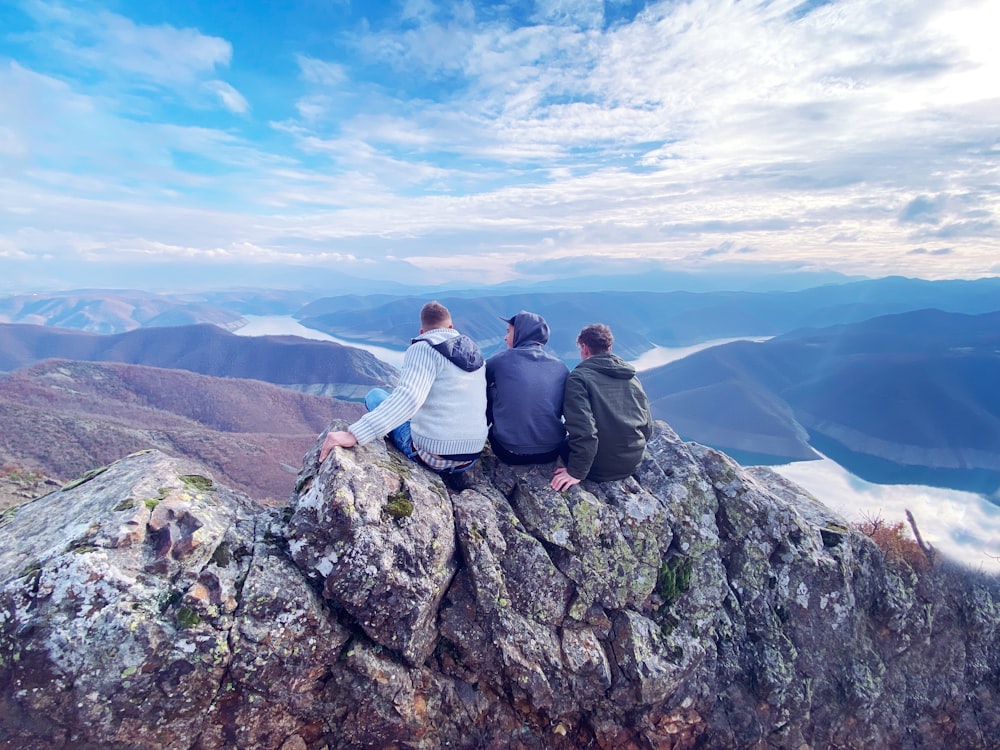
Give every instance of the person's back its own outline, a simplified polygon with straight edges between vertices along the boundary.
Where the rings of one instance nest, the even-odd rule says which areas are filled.
[[[485,412],[486,401],[483,362],[479,349],[468,337],[462,336],[452,328],[438,328],[423,333],[412,340],[413,346],[422,340],[441,355],[430,358],[435,371],[425,399],[411,419],[412,441],[417,448],[433,454],[457,454],[477,452],[482,449],[486,430],[485,420],[481,415]]]
[[[566,387],[566,417],[570,438],[570,455],[567,468],[573,476],[581,475],[594,481],[610,481],[625,478],[633,473],[642,459],[647,439],[651,434],[648,400],[637,378],[635,369],[615,354],[609,352],[591,356],[579,364],[570,375]],[[596,443],[590,439],[591,424],[586,414],[589,409],[597,438]],[[574,441],[573,436],[582,433],[587,437],[584,441]],[[580,410],[577,406],[585,402],[588,408]]]
[[[557,470],[551,484],[555,489],[564,490],[585,478],[594,481],[610,481],[622,479],[632,474],[641,462],[647,441],[652,434],[652,421],[647,397],[633,367],[610,351],[613,338],[607,326],[595,324],[583,329],[578,338],[582,360],[570,374],[566,383],[563,412],[569,437],[569,453],[566,467]]]
[[[490,357],[486,366],[488,397],[488,420],[491,424],[490,443],[500,461],[517,464],[549,462],[556,459],[564,445],[565,433],[561,418],[564,386],[569,370],[562,361],[544,349],[549,337],[549,326],[539,314],[522,311],[510,319],[504,319],[508,325],[506,340],[508,348]]]
[[[366,444],[389,433],[394,445],[407,456],[441,473],[461,473],[477,462],[487,436],[485,378],[485,364],[476,342],[454,330],[449,310],[434,300],[422,306],[420,335],[413,339],[405,354],[398,383],[391,394],[380,388],[371,389],[364,402],[369,411],[346,430],[328,432],[319,455],[321,463],[335,447],[347,448]]]

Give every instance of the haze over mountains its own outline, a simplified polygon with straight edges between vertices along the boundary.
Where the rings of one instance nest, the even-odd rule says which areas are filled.
[[[572,292],[440,297],[462,330],[475,338],[488,353],[502,346],[503,327],[497,316],[507,317],[525,308],[545,316],[552,330],[549,346],[559,356],[572,362],[577,356],[575,338],[581,326],[598,321],[607,323],[615,333],[615,351],[629,360],[656,346],[682,346],[716,339],[778,335],[803,326],[823,326],[860,321],[886,314],[929,308],[973,314],[1000,310],[1000,279],[931,282],[897,277],[788,292],[620,292]],[[404,348],[414,333],[414,312],[426,299],[411,297],[382,302],[363,298],[325,298],[309,303],[295,314],[302,324],[344,339],[358,340]]]
[[[605,277],[603,291],[575,289],[552,291],[553,283],[528,289],[505,285],[461,290],[401,290],[397,293],[360,294],[352,290],[332,297],[318,292],[256,289],[160,295],[134,291],[100,290],[21,295],[0,299],[0,323],[26,323],[112,334],[161,324],[170,317],[174,325],[207,322],[236,330],[243,315],[292,315],[305,324],[341,337],[405,347],[414,333],[417,312],[423,302],[436,297],[453,308],[456,324],[478,338],[501,340],[503,331],[496,333],[497,315],[508,317],[523,307],[551,317],[554,350],[575,353],[574,337],[581,326],[599,319],[614,328],[619,344],[638,354],[654,345],[675,346],[737,336],[777,335],[801,326],[822,326],[858,321],[886,314],[928,308],[973,314],[1000,310],[1000,278],[934,282],[896,277],[811,287],[762,291],[690,290],[650,291],[634,277]],[[626,278],[637,286],[621,290]]]

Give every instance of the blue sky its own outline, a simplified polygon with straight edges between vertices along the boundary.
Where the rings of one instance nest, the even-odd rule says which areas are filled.
[[[995,1],[912,0],[809,2],[701,0],[659,3],[575,0],[497,3],[381,2],[62,2],[5,0],[0,12],[0,287],[113,286],[126,276],[155,286],[200,275],[257,282],[278,268],[326,269],[355,276],[413,282],[490,282],[658,267],[680,270],[828,269],[852,275],[969,278],[1000,274],[1000,54],[995,43],[1000,7]]]

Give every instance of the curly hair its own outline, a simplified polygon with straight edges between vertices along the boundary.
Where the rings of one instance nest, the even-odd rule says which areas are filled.
[[[584,327],[580,332],[577,338],[577,344],[581,344],[586,345],[593,354],[599,354],[608,352],[611,348],[614,340],[611,330],[607,325],[596,323]]]

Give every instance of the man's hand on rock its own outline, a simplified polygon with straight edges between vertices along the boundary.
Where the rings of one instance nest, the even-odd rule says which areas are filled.
[[[558,491],[565,491],[574,485],[579,484],[581,480],[576,478],[569,474],[567,468],[561,467],[554,472],[554,474],[549,486]]]
[[[351,448],[357,445],[357,439],[350,431],[337,431],[328,433],[321,448],[319,455],[319,460],[321,464],[335,447]]]

